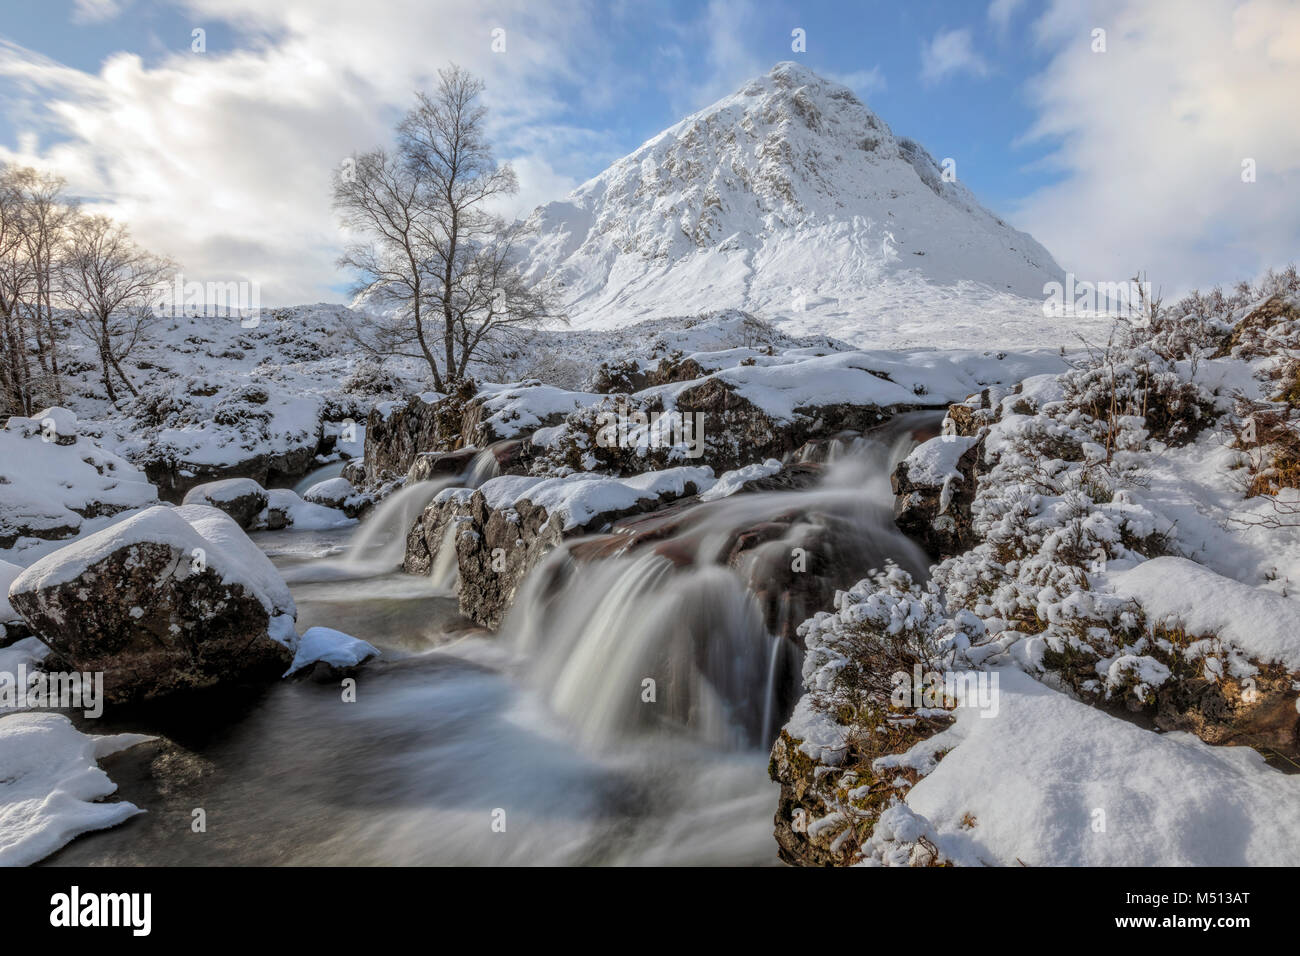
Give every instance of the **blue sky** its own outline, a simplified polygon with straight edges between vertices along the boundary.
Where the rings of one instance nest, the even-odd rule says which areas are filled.
[[[55,168],[80,195],[131,222],[139,237],[198,271],[263,280],[286,300],[327,297],[339,284],[331,264],[339,240],[328,210],[328,173],[343,156],[385,140],[395,118],[436,68],[454,59],[485,78],[499,155],[515,160],[522,184],[517,211],[562,194],[664,128],[788,58],[848,84],[894,129],[957,161],[957,174],[986,205],[1037,235],[1068,269],[1099,278],[1123,279],[1140,267],[1174,290],[1228,280],[1286,261],[1300,249],[1300,144],[1289,95],[1300,80],[1300,13],[1294,0],[1033,0],[801,3],[761,0],[622,2],[492,0],[457,4],[413,0],[108,0],[0,0],[0,159]],[[1244,157],[1255,158],[1261,175],[1244,189],[1237,168]],[[1096,27],[1106,28],[1110,48],[1100,56],[1089,47]],[[491,51],[491,30],[505,29],[506,52]],[[806,31],[806,52],[791,51],[795,28]],[[205,30],[205,52],[190,49],[193,29]]]

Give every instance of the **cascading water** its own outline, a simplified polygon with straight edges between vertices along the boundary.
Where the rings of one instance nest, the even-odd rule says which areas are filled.
[[[788,625],[829,604],[823,589],[807,596],[790,581],[850,583],[889,556],[915,571],[925,558],[892,527],[888,471],[910,442],[911,418],[903,416],[873,440],[832,445],[824,453],[832,462],[816,488],[744,494],[714,502],[682,504],[640,541],[626,532],[568,542],[528,576],[501,635],[487,638],[457,615],[456,601],[428,580],[395,572],[411,520],[440,489],[493,474],[486,452],[461,478],[416,484],[390,497],[356,530],[349,560],[312,557],[338,548],[338,532],[261,532],[257,536],[292,586],[302,628],[325,624],[370,641],[383,652],[358,675],[356,701],[341,706],[337,683],[288,680],[272,686],[258,705],[230,717],[181,711],[174,726],[114,726],[107,716],[89,732],[143,731],[179,742],[167,761],[142,748],[126,752],[112,772],[121,796],[149,810],[115,829],[82,836],[50,861],[75,865],[180,864],[667,864],[756,865],[776,863],[771,820],[777,797],[763,747],[782,724],[797,692],[800,651]],[[221,822],[221,840],[194,840],[187,824],[196,805]],[[791,549],[808,547],[807,577],[791,579]],[[501,810],[508,816],[508,836],[494,831],[492,822]],[[437,574],[455,581],[454,559]],[[760,543],[736,550],[737,535]]]
[[[354,535],[345,554],[341,558],[293,568],[285,574],[292,583],[322,580],[366,577],[390,573],[402,565],[409,531],[429,503],[443,490],[450,487],[477,487],[500,472],[493,446],[478,452],[461,476],[432,479],[406,485],[384,499],[365,520]],[[454,592],[456,580],[454,544],[449,538],[438,551],[431,577],[435,589],[441,592]]]
[[[348,463],[345,459],[324,465],[311,471],[296,483],[292,490],[301,497],[315,485],[324,481],[340,476],[344,468]]]
[[[893,523],[889,473],[914,443],[911,430],[936,416],[923,413],[896,419],[877,435],[832,449],[825,478],[809,490],[750,493],[695,506],[677,522],[675,533],[620,555],[587,561],[574,554],[584,542],[567,542],[527,578],[502,629],[553,709],[590,743],[608,748],[627,736],[653,731],[684,733],[714,747],[741,748],[768,745],[797,695],[801,649],[791,638],[770,632],[771,616],[787,631],[818,607],[803,607],[797,587],[772,586],[798,573],[821,576],[815,594],[828,593],[827,580],[844,587],[890,559],[923,577],[929,560]],[[737,535],[765,528],[796,511],[779,537],[735,553]],[[765,615],[763,596],[775,612]]]

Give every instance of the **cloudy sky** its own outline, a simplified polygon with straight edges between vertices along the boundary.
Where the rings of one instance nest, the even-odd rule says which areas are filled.
[[[128,222],[141,242],[180,261],[187,279],[259,281],[263,304],[342,300],[346,279],[333,267],[341,239],[328,202],[330,173],[349,154],[388,141],[393,124],[438,67],[454,60],[484,78],[497,154],[514,162],[522,185],[512,213],[558,197],[688,113],[703,107],[787,58],[851,85],[897,133],[921,140],[933,155],[956,157],[958,175],[984,202],[1047,245],[1063,266],[1085,277],[1119,281],[1141,268],[1168,292],[1233,280],[1300,257],[1300,131],[1294,98],[1300,87],[1299,0],[863,0],[799,4],[767,0],[368,0],[0,0],[0,160],[55,169],[84,201]],[[795,28],[806,33],[806,53],[790,49]],[[1105,52],[1093,51],[1098,29],[1105,30]],[[1247,159],[1256,181],[1242,182]]]

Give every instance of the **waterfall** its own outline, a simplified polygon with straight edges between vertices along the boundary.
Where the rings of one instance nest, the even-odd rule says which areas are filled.
[[[311,471],[296,483],[293,487],[293,491],[301,497],[316,484],[339,476],[348,462],[347,460],[339,460],[322,466]]]
[[[792,638],[793,626],[818,609],[829,609],[829,599],[810,607],[788,601],[792,550],[804,545],[826,556],[825,566],[804,571],[846,587],[889,559],[922,578],[930,561],[893,523],[889,474],[914,443],[909,429],[934,414],[915,416],[900,416],[878,434],[845,444],[832,456],[820,485],[807,490],[747,493],[694,506],[677,524],[677,531],[621,556],[590,561],[575,559],[572,540],[559,548],[526,578],[501,630],[550,706],[592,746],[611,748],[624,736],[650,733],[685,734],[711,746],[733,749],[768,746],[798,695],[802,649]],[[738,533],[765,528],[793,512],[801,516],[778,538],[728,557]],[[770,633],[765,620],[763,599],[770,603],[777,618],[789,625],[786,636]]]
[[[420,482],[403,487],[383,500],[356,532],[349,549],[343,559],[344,566],[358,573],[385,573],[396,569],[401,565],[405,555],[407,535],[425,508],[440,491],[457,484],[457,480],[452,478]]]

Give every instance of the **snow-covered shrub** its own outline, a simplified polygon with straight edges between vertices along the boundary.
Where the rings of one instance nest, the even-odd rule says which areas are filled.
[[[356,363],[352,370],[340,385],[341,390],[348,395],[362,396],[368,398],[395,396],[401,393],[404,387],[402,382],[379,362],[369,358],[363,358]]]
[[[983,626],[972,614],[961,612],[955,620],[947,616],[936,592],[916,586],[908,573],[891,564],[835,596],[834,612],[820,612],[800,625],[797,632],[807,647],[802,674],[814,708],[830,715],[841,724],[873,725],[890,710],[895,673],[911,674],[918,665],[924,671],[942,671],[953,665],[957,658],[985,633]]]
[[[955,668],[969,666],[967,653],[984,639],[984,626],[969,611],[947,616],[934,589],[918,587],[907,573],[892,564],[836,595],[833,612],[820,612],[798,627],[807,649],[802,670],[806,693],[774,747],[771,776],[794,787],[784,788],[778,819],[787,819],[805,833],[809,855],[822,862],[849,863],[887,851],[891,862],[939,863],[938,854],[876,846],[873,834],[885,841],[905,794],[922,777],[924,768],[899,757],[952,724],[954,703],[936,680],[918,706],[911,690],[899,691],[921,673],[931,680]]]
[[[1151,437],[1172,445],[1185,444],[1194,438],[1197,432],[1212,420],[1215,406],[1212,395],[1185,375],[1173,361],[1161,355],[1147,343],[1124,341],[1114,335],[1104,347],[1091,350],[1086,358],[1060,377],[1068,410],[1082,413],[1072,421],[1088,432],[1109,454],[1116,449],[1119,434],[1125,427],[1125,419],[1143,418],[1143,426]]]

